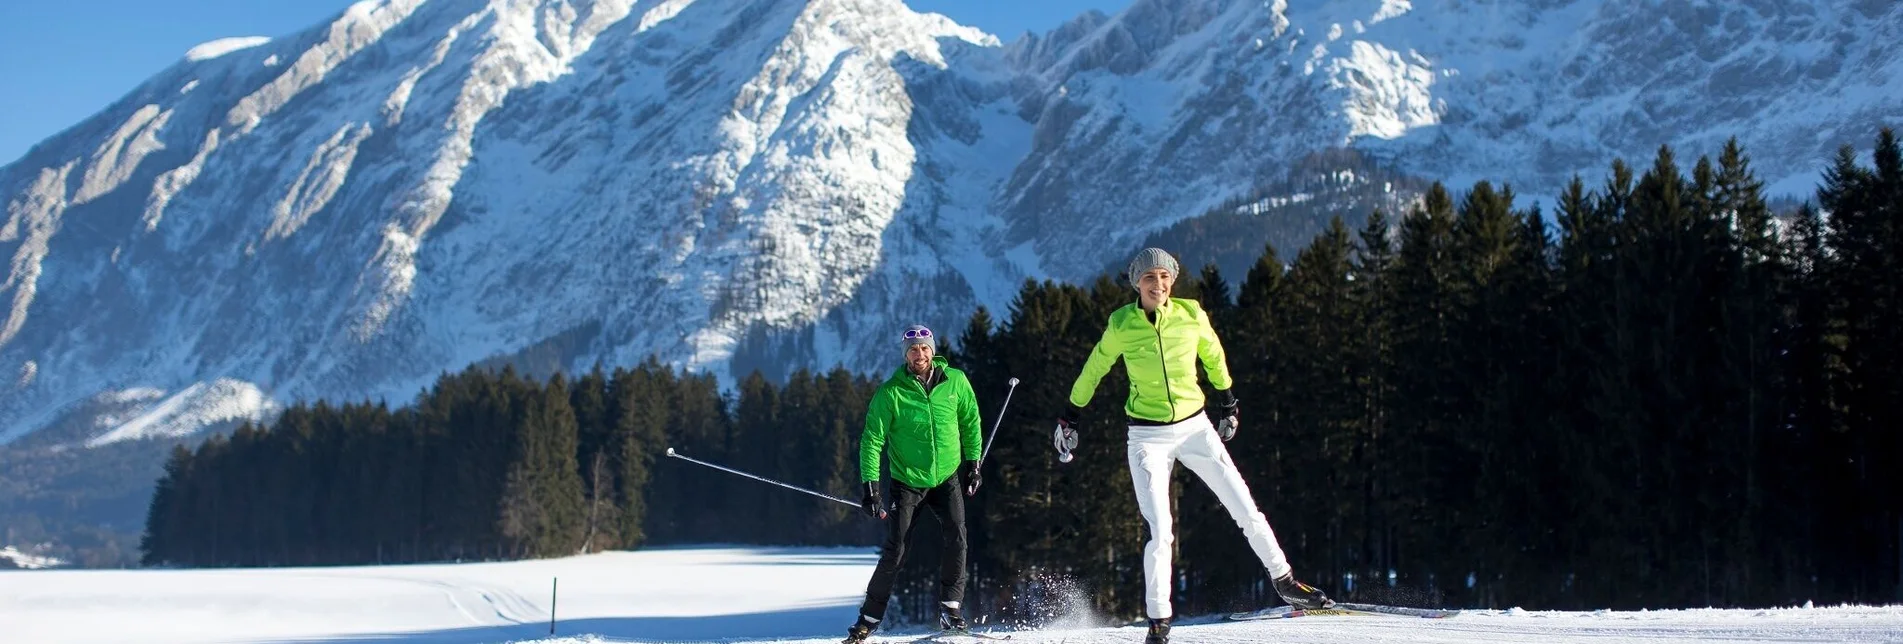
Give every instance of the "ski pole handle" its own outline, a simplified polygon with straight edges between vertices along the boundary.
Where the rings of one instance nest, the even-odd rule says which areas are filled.
[[[708,467],[814,496],[851,506],[860,509],[861,504],[823,493],[791,485],[696,459],[678,453],[671,447],[666,450],[665,455]],[[881,507],[880,518],[885,519],[885,512]]]
[[[986,442],[977,463],[976,469],[981,469],[990,449],[995,443],[995,435],[1008,407],[1011,397],[1020,381],[1015,377],[1010,377],[1007,382],[1008,386],[1007,395],[1001,406],[998,414],[994,421],[994,425]]]

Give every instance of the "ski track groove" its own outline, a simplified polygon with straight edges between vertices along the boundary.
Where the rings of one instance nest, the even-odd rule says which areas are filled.
[[[311,575],[316,578],[339,579],[363,579],[421,585],[442,593],[448,605],[470,625],[482,627],[506,627],[540,623],[547,612],[539,605],[508,588],[474,581],[465,578],[417,576],[356,576]],[[484,612],[494,615],[494,619],[486,619],[482,616]]]

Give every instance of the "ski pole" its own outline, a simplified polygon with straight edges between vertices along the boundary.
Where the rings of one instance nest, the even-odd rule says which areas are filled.
[[[1013,392],[1020,381],[1017,377],[1012,377],[1007,380],[1008,387],[1007,394],[994,421],[994,425],[986,442],[976,465],[976,469],[981,469],[990,449],[995,443],[995,435],[1009,404]]]
[[[692,458],[680,454],[670,447],[665,452],[666,456],[677,458],[708,467],[811,495],[826,499],[857,508],[862,504],[808,489],[795,486]],[[883,519],[884,512],[882,508],[881,514]]]

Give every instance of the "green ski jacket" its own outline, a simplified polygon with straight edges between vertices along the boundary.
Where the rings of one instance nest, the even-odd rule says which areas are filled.
[[[1090,402],[1099,383],[1119,358],[1123,359],[1131,385],[1124,409],[1130,418],[1168,424],[1183,420],[1205,408],[1205,399],[1195,366],[1199,358],[1214,389],[1226,391],[1233,385],[1223,350],[1206,314],[1194,300],[1171,298],[1158,308],[1155,321],[1135,302],[1113,312],[1102,336],[1073,385],[1069,398],[1072,405],[1083,408]]]
[[[933,357],[934,378],[938,379],[928,394],[922,384],[903,366],[877,388],[868,407],[860,453],[861,481],[879,481],[881,453],[890,456],[889,470],[894,481],[917,489],[931,489],[943,483],[956,473],[962,461],[979,459],[981,449],[980,419],[973,391],[965,374],[949,365],[944,357]]]

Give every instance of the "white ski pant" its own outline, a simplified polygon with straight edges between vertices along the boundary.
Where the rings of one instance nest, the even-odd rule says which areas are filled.
[[[1170,495],[1170,476],[1178,460],[1205,482],[1233,518],[1272,579],[1288,573],[1291,569],[1264,514],[1258,510],[1245,482],[1206,415],[1199,414],[1171,425],[1128,427],[1128,459],[1139,509],[1149,527],[1150,537],[1144,549],[1145,593],[1147,616],[1158,620],[1174,615],[1170,601],[1172,578],[1173,520]]]

